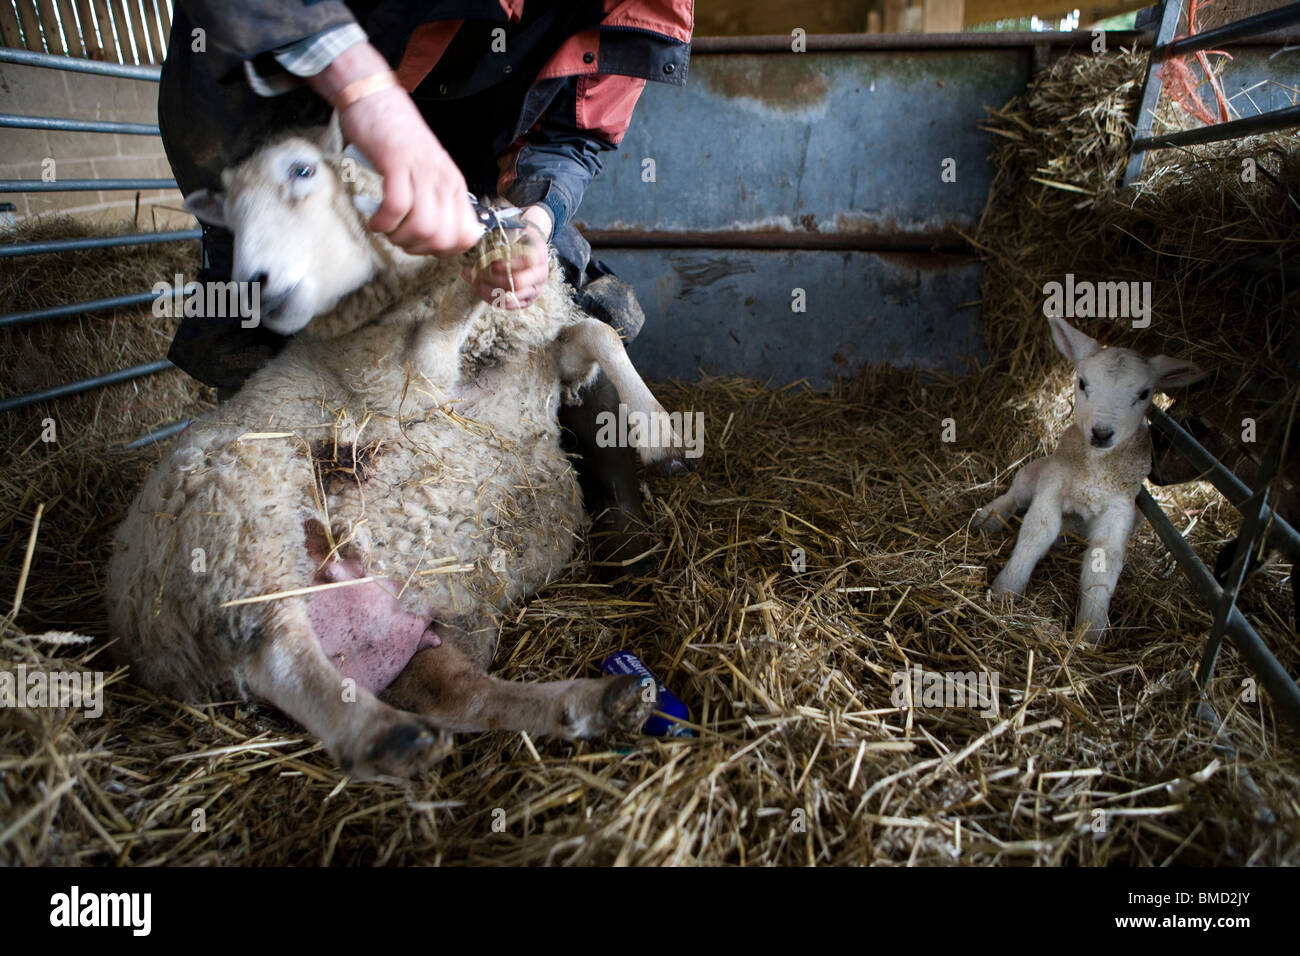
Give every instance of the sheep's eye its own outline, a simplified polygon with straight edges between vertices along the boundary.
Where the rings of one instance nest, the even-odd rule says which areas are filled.
[[[1143,389],[1138,396],[1139,401],[1145,401],[1149,398],[1151,393],[1149,389]]]
[[[1086,392],[1088,388],[1088,383],[1083,379],[1079,377],[1078,384],[1080,389]]]
[[[315,173],[314,167],[307,164],[299,164],[292,167],[291,174],[292,178],[304,179],[312,177]]]

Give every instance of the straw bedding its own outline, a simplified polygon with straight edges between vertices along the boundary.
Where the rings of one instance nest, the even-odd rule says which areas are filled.
[[[505,734],[466,736],[438,774],[410,784],[345,780],[311,739],[269,707],[225,702],[193,708],[139,689],[126,673],[110,673],[102,719],[71,710],[0,710],[0,861],[18,864],[542,864],[1227,864],[1300,862],[1297,735],[1276,720],[1268,699],[1243,700],[1244,667],[1228,649],[1209,694],[1239,752],[1235,760],[1214,751],[1214,731],[1195,719],[1189,675],[1211,621],[1146,525],[1138,533],[1111,612],[1116,631],[1101,648],[1079,644],[1070,636],[1080,545],[1050,553],[1019,604],[990,603],[984,593],[1013,539],[969,532],[967,521],[1027,457],[1049,451],[1068,414],[1061,363],[1041,336],[1041,277],[1057,267],[1014,241],[1058,189],[1017,199],[1001,187],[1027,165],[1023,156],[997,157],[1004,177],[976,241],[990,250],[985,306],[996,363],[956,381],[877,369],[824,394],[727,378],[655,387],[666,408],[704,411],[708,433],[698,474],[644,486],[664,548],[656,575],[625,591],[594,584],[580,553],[563,578],[524,606],[504,630],[496,673],[516,680],[593,676],[606,653],[631,648],[692,708],[698,738],[575,745]],[[28,569],[18,617],[0,624],[0,667],[106,668],[101,588],[110,532],[159,449],[124,452],[119,441],[203,407],[202,392],[175,373],[0,419],[9,441],[0,481],[0,594],[12,594]],[[121,366],[162,354],[168,324],[148,316],[60,324],[0,339],[6,362],[33,348],[64,370]],[[998,675],[999,710],[896,706],[891,675],[911,667]],[[1293,674],[1300,670],[1285,567],[1273,564],[1251,580],[1241,604]],[[1203,555],[1235,533],[1237,516],[1210,488],[1195,484],[1159,491],[1157,499]],[[61,424],[59,445],[39,442],[39,422],[49,413]],[[1102,87],[1063,80],[1085,107]],[[8,264],[0,282],[8,299],[21,284]],[[44,507],[30,562],[25,557],[37,507]],[[1096,213],[1070,209],[1057,227]],[[942,441],[945,418],[955,422],[956,441]],[[148,262],[146,272],[169,275],[173,265]]]

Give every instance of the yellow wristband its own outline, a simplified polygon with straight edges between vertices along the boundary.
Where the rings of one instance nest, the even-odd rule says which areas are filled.
[[[354,81],[348,84],[330,99],[330,104],[336,111],[340,112],[362,99],[376,92],[399,85],[394,71],[385,70]]]

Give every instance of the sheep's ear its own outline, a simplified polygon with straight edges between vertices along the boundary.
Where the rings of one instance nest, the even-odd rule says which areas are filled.
[[[348,144],[342,151],[342,157],[354,160],[361,166],[369,170],[374,171],[374,167],[355,144]]]
[[[352,199],[354,206],[361,214],[367,218],[373,217],[380,207],[380,201],[363,194],[353,194]]]
[[[219,193],[214,193],[206,187],[195,191],[186,196],[183,204],[185,209],[205,224],[220,227],[227,227],[224,214],[224,196]]]
[[[344,141],[340,126],[339,115],[337,111],[332,111],[328,122],[319,138],[318,145],[325,156],[333,156],[342,153],[344,148]]]
[[[1157,374],[1156,387],[1161,390],[1186,386],[1204,378],[1207,373],[1194,363],[1169,357],[1162,354],[1152,357],[1149,362]]]
[[[1095,339],[1076,329],[1059,316],[1051,316],[1048,320],[1051,327],[1052,338],[1057,348],[1072,364],[1077,365],[1100,349],[1100,345]]]

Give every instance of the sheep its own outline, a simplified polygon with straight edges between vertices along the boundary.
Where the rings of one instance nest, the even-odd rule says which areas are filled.
[[[1107,629],[1109,607],[1138,513],[1135,500],[1151,468],[1152,446],[1145,415],[1156,391],[1191,384],[1205,375],[1195,364],[1161,355],[1148,358],[1126,348],[1107,348],[1058,317],[1048,317],[1055,346],[1075,366],[1074,418],[1053,454],[1030,463],[1018,471],[1009,490],[979,510],[971,521],[975,528],[988,531],[1003,526],[1014,512],[1025,514],[1011,557],[992,583],[992,595],[1021,596],[1034,569],[1061,532],[1063,515],[1080,527],[1088,543],[1081,570],[1076,628],[1082,628],[1085,639],[1099,641]]]
[[[633,730],[645,721],[655,698],[627,676],[542,683],[509,682],[488,675],[503,612],[550,581],[569,561],[584,516],[573,469],[560,448],[556,411],[602,369],[631,409],[669,419],[632,366],[616,331],[577,310],[554,258],[549,282],[531,306],[512,312],[478,301],[460,270],[487,246],[456,259],[409,256],[364,226],[383,186],[377,175],[328,146],[290,135],[222,174],[222,192],[191,194],[186,208],[235,233],[234,279],[261,283],[264,322],[276,331],[298,333],[269,365],[253,375],[234,397],[193,423],[148,477],[115,536],[106,592],[111,632],[136,681],[181,699],[253,698],[270,702],[319,738],[345,771],[359,777],[416,775],[446,756],[453,732],[517,730],[572,739]],[[683,468],[681,440],[671,427],[632,439],[651,472],[676,473]]]

